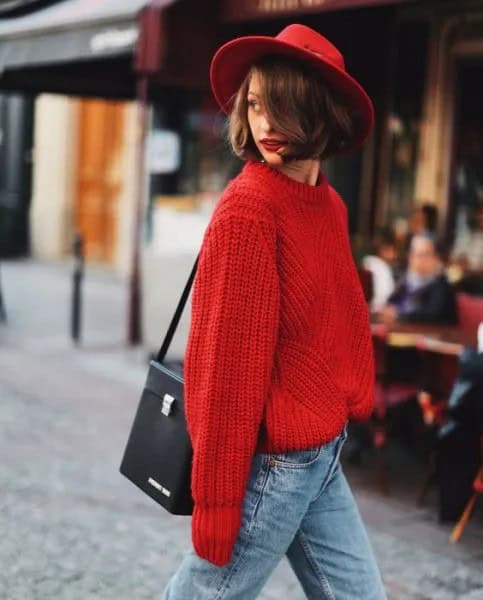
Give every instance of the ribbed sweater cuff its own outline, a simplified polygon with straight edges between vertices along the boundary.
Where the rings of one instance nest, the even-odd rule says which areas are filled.
[[[192,537],[194,549],[199,556],[209,561],[218,566],[222,566],[230,562],[232,554],[233,547],[237,538],[241,523],[241,506],[223,506],[201,507],[195,504],[192,520]]]

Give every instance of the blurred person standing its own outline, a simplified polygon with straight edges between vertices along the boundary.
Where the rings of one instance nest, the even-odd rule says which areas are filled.
[[[456,239],[451,255],[452,260],[456,261],[466,269],[474,271],[483,271],[483,205],[475,210],[473,218],[470,223],[470,228],[467,230]]]
[[[432,236],[423,234],[416,234],[412,239],[409,251],[407,271],[403,279],[389,298],[386,306],[381,309],[379,313],[381,320],[385,323],[390,324],[395,321],[420,322],[448,324],[456,323],[456,313],[454,293],[444,273],[443,252]]]
[[[394,264],[394,272],[397,280],[401,278],[403,274],[407,269],[407,260],[412,238],[416,235],[427,235],[436,237],[437,219],[438,218],[437,207],[432,204],[427,202],[416,204],[413,208],[408,220],[401,217],[395,219],[393,227],[397,257]]]
[[[426,235],[436,237],[437,219],[438,215],[436,206],[426,202],[427,203],[417,204],[413,209],[409,219],[408,230],[404,240],[404,246],[403,251],[406,256],[409,251],[412,238],[417,235]]]
[[[194,550],[188,553],[164,592],[163,600],[254,599],[285,554],[309,598],[384,600],[386,596],[367,534],[339,461],[348,419],[367,419],[372,412],[374,399],[374,365],[368,313],[349,243],[347,208],[320,170],[321,159],[360,146],[373,126],[372,102],[357,82],[345,71],[342,55],[327,39],[308,27],[292,24],[275,37],[251,36],[234,39],[219,48],[211,64],[211,82],[216,99],[229,116],[230,142],[235,153],[246,161],[241,173],[231,181],[218,202],[204,237],[193,291],[192,316],[185,361],[185,396],[187,423],[193,446],[192,492],[195,505],[191,524]]]
[[[412,236],[422,234],[435,235],[437,224],[437,207],[427,202],[425,203],[419,204],[413,209],[409,224],[409,231],[408,248],[410,243]]]

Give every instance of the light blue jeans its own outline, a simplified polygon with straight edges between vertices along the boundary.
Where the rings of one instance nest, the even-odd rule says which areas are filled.
[[[329,443],[313,449],[277,454],[257,453],[254,458],[244,503],[241,527],[230,564],[220,567],[198,557],[192,550],[184,559],[164,591],[163,600],[251,600],[257,597],[272,572],[285,553],[309,600],[384,600],[386,597],[378,568],[366,532],[353,497],[339,462],[339,455],[347,435],[345,427],[341,434]]]

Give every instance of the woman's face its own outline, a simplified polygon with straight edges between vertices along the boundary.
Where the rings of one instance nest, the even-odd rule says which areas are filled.
[[[261,82],[258,73],[255,71],[250,79],[247,101],[248,103],[248,122],[254,142],[258,150],[267,164],[273,167],[278,167],[284,164],[282,156],[288,144],[288,140],[274,130],[270,122],[264,106],[263,105],[261,90]]]

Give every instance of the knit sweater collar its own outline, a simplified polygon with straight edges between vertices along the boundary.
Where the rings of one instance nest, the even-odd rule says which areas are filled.
[[[320,203],[326,197],[328,184],[324,174],[320,171],[317,185],[311,185],[307,183],[302,183],[275,169],[262,162],[248,161],[244,167],[245,174],[251,174],[256,177],[262,177],[272,181],[274,185],[282,188],[288,194],[293,197],[296,197],[308,202]]]

